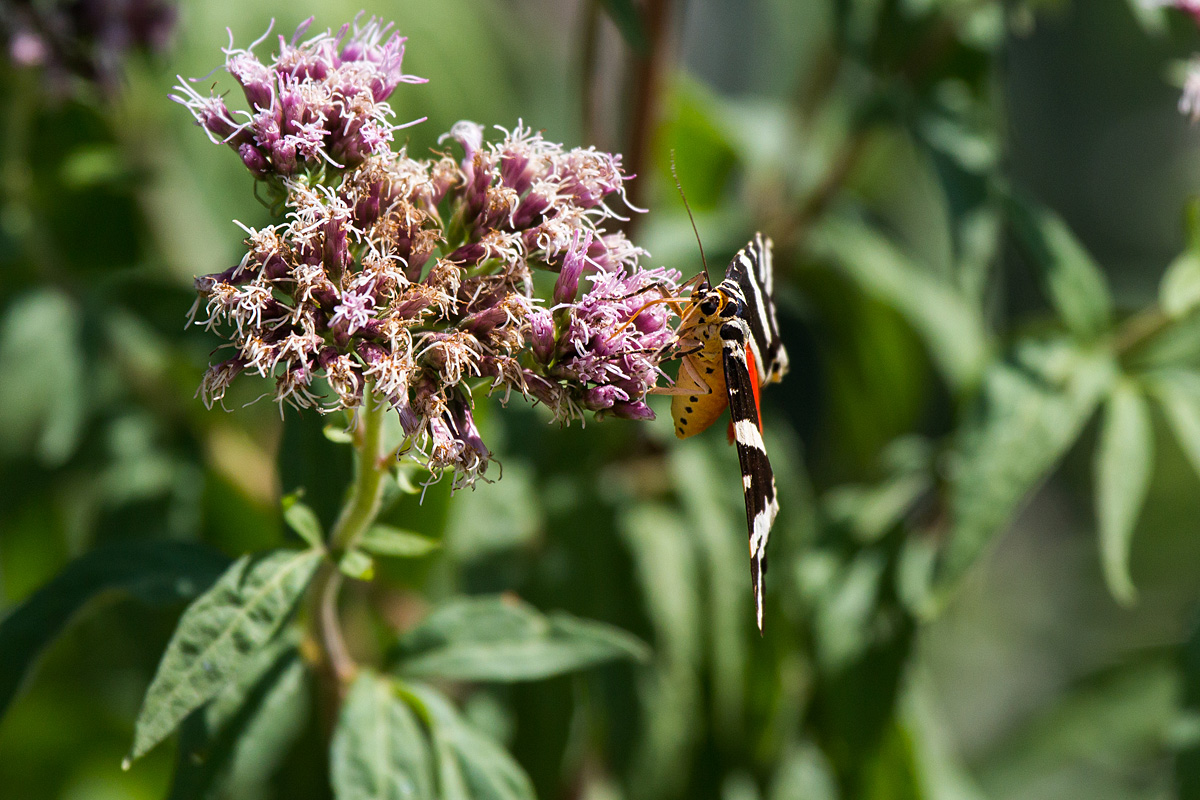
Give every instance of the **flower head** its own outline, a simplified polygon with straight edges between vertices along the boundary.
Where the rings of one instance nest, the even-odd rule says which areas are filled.
[[[276,402],[326,411],[356,408],[371,399],[393,408],[410,445],[403,450],[422,461],[435,477],[452,472],[456,488],[484,476],[492,457],[472,418],[476,394],[499,392],[505,402],[514,392],[547,405],[557,420],[568,422],[588,411],[634,418],[652,417],[644,397],[657,379],[660,354],[673,337],[668,306],[645,304],[676,292],[677,273],[640,267],[645,251],[603,227],[624,195],[619,157],[588,149],[566,149],[521,124],[489,143],[482,125],[460,121],[440,140],[452,150],[421,160],[389,149],[386,100],[399,83],[416,80],[402,73],[403,39],[374,21],[303,40],[307,22],[267,65],[249,49],[226,49],[226,68],[238,81],[252,110],[231,114],[221,99],[190,94],[184,101],[212,139],[231,144],[256,175],[269,176],[282,192],[283,221],[262,229],[247,229],[245,256],[230,270],[196,279],[195,323],[226,332],[235,354],[209,368],[200,390],[206,403],[220,402],[231,382],[244,372],[273,379]],[[537,297],[535,271],[557,273],[552,298]],[[309,169],[319,158],[336,167],[317,171]]]
[[[234,48],[230,33],[230,45],[225,50],[225,69],[239,85],[250,109],[231,113],[219,97],[200,94],[182,77],[173,98],[188,107],[213,141],[230,144],[255,177],[285,177],[327,164],[337,168],[355,167],[371,156],[388,153],[395,130],[415,123],[392,124],[393,111],[386,101],[400,83],[421,83],[425,80],[402,72],[405,39],[375,18],[343,26],[336,34],[330,29],[306,39],[311,18],[300,25],[289,41],[280,35],[274,60],[264,64],[253,50],[270,32],[246,48]]]

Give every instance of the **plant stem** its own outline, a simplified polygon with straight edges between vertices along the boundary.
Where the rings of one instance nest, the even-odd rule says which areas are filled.
[[[386,470],[383,466],[383,419],[385,404],[376,402],[369,388],[364,393],[364,401],[358,413],[356,440],[358,451],[356,465],[356,478],[349,497],[331,533],[329,543],[330,549],[336,553],[352,547],[373,522],[379,511]]]
[[[356,414],[354,439],[357,452],[355,481],[345,504],[330,534],[328,545],[333,560],[324,563],[312,587],[311,602],[314,637],[322,653],[321,671],[325,697],[326,724],[331,731],[347,687],[357,673],[357,667],[347,648],[341,629],[338,611],[338,600],[343,578],[336,561],[344,551],[352,547],[373,523],[380,509],[386,472],[383,443],[385,405],[377,402],[368,386],[364,393],[363,403]]]

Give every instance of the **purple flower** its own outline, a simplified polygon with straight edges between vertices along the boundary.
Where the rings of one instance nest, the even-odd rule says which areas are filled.
[[[301,42],[313,19],[301,24],[289,42],[280,35],[275,60],[263,64],[253,51],[271,31],[245,49],[234,48],[232,42],[225,50],[225,70],[238,82],[251,109],[237,112],[242,121],[235,124],[220,98],[198,94],[182,77],[172,98],[187,107],[213,140],[230,144],[256,177],[287,176],[326,164],[340,169],[356,166],[372,156],[388,153],[394,131],[422,120],[396,125],[389,122],[394,113],[386,101],[400,83],[422,83],[424,79],[405,74],[401,68],[405,39],[375,19],[343,26],[335,35],[330,29]]]
[[[553,297],[555,302],[559,304],[573,302],[577,294],[579,281],[585,269],[588,265],[588,258],[587,254],[593,238],[592,232],[588,230],[582,233],[582,242],[580,231],[576,231],[574,239],[564,258],[554,289]]]
[[[657,301],[677,295],[679,273],[664,269],[647,270],[635,268],[598,272],[589,278],[594,284],[578,303],[561,306],[554,313],[558,334],[552,356],[545,360],[547,374],[576,387],[573,395],[583,409],[614,414],[636,419],[652,418],[653,414],[645,402],[646,393],[656,384],[660,374],[659,363],[664,351],[675,339],[674,329],[668,324],[672,313],[669,305]]]
[[[306,26],[265,66],[248,50],[226,49],[226,63],[254,110],[230,113],[220,98],[193,96],[188,102],[210,138],[236,146],[248,168],[280,190],[284,220],[260,230],[246,229],[246,254],[235,267],[197,279],[193,321],[227,336],[235,356],[210,368],[200,389],[206,403],[220,402],[231,381],[244,372],[273,380],[276,402],[328,412],[355,408],[372,398],[393,408],[409,443],[403,451],[421,460],[434,477],[452,471],[455,488],[469,485],[485,473],[491,455],[475,424],[472,409],[479,390],[506,400],[514,393],[548,406],[556,419],[567,422],[590,411],[636,419],[652,417],[644,398],[658,376],[658,359],[673,338],[669,307],[652,302],[677,292],[675,272],[642,269],[643,250],[602,226],[615,215],[604,203],[623,186],[618,158],[590,150],[568,150],[519,125],[497,142],[486,142],[483,126],[461,121],[442,140],[463,148],[463,158],[416,159],[387,149],[387,136],[376,127],[381,104],[406,77],[400,69],[403,40],[373,21],[364,28],[321,34],[298,44]],[[335,156],[346,166],[319,179],[294,173]],[[550,298],[535,296],[534,270],[558,273]]]

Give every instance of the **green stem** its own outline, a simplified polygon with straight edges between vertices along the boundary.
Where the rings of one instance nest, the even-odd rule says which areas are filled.
[[[357,672],[357,667],[347,648],[341,629],[338,611],[338,601],[343,578],[336,561],[344,551],[352,547],[374,522],[381,506],[387,460],[383,452],[384,440],[383,436],[385,407],[367,388],[355,421],[356,475],[349,496],[330,534],[328,545],[333,560],[324,563],[311,589],[312,613],[311,617],[316,641],[322,652],[322,675],[326,698],[325,706],[327,727],[331,730],[347,688]]]
[[[383,428],[385,404],[377,403],[369,388],[364,393],[364,401],[358,413],[356,436],[357,449],[356,478],[349,497],[331,533],[329,543],[330,549],[336,554],[355,545],[357,541],[374,522],[381,505],[386,470],[383,449]]]

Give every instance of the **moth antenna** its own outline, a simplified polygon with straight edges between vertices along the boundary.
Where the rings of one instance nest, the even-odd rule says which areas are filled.
[[[694,218],[676,170],[675,153],[673,149],[670,152],[670,162],[671,172],[684,205],[690,222],[693,229],[702,259],[702,263],[706,281],[712,287],[712,282],[702,244]]]

